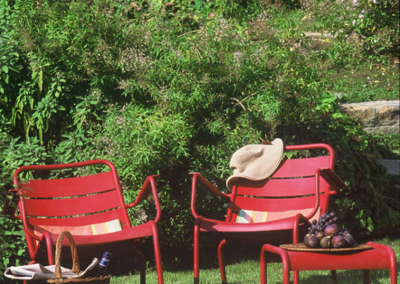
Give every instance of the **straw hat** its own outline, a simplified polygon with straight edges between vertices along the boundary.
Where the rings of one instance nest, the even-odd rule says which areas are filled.
[[[284,149],[283,141],[277,137],[270,145],[247,145],[241,148],[233,154],[230,163],[230,168],[233,169],[233,175],[228,178],[225,185],[231,190],[232,182],[239,178],[243,178],[251,180],[261,180],[266,178],[273,174],[278,167],[281,161]]]

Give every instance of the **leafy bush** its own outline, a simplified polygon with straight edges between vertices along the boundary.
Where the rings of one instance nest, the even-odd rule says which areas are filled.
[[[375,139],[376,146],[378,149],[379,157],[385,159],[399,159],[400,157],[400,151],[399,147],[400,143],[400,134],[398,133],[382,134],[378,133],[373,135],[374,141]]]
[[[320,24],[320,28],[328,28],[332,34],[336,34],[340,37],[346,37],[353,32],[357,33],[364,42],[365,49],[370,51],[377,55],[391,53],[396,54],[399,49],[400,40],[399,35],[400,30],[399,23],[399,2],[390,0],[386,1],[366,0],[355,0],[351,2],[347,1],[340,2],[336,1],[321,1],[320,5],[315,5],[316,10],[314,15]],[[379,56],[374,59],[380,59]]]
[[[199,171],[221,189],[225,187],[225,179],[230,175],[229,162],[231,155],[243,145],[280,137],[288,144],[328,142],[337,152],[337,172],[348,183],[349,189],[342,192],[332,206],[361,237],[379,236],[399,229],[399,203],[393,197],[399,192],[392,188],[376,160],[377,150],[373,140],[351,119],[341,114],[334,97],[326,88],[332,82],[323,68],[348,68],[365,54],[340,40],[313,58],[299,48],[308,41],[303,32],[292,22],[280,33],[271,22],[272,16],[287,13],[277,5],[272,9],[268,1],[178,1],[163,3],[156,1],[140,1],[129,3],[121,0],[69,1],[1,1],[0,19],[7,43],[0,42],[0,54],[5,63],[0,75],[0,91],[6,94],[0,98],[0,115],[1,175],[2,189],[10,188],[12,172],[19,166],[25,164],[64,163],[104,157],[115,163],[119,172],[127,201],[132,201],[147,174],[160,174],[158,185],[163,211],[160,230],[162,246],[184,257],[191,244],[192,218],[190,212],[190,171]],[[225,205],[205,194],[201,210],[213,208],[213,216],[223,217]],[[333,31],[341,31],[344,22],[321,12],[324,27],[330,26]],[[18,226],[12,239],[19,243]],[[133,222],[138,220],[137,211],[131,214]],[[10,231],[5,222],[0,233]],[[8,255],[18,255],[17,245]],[[146,215],[153,211],[145,205]],[[356,57],[346,56],[356,50]]]
[[[2,225],[0,229],[0,240],[2,244],[0,247],[0,252],[2,256],[2,260],[0,263],[0,270],[3,272],[0,276],[0,280],[3,283],[11,283],[10,279],[4,277],[4,272],[8,266],[12,266],[25,265],[27,260],[27,247],[25,241],[25,237],[23,233],[22,225],[17,225],[6,216],[0,215],[0,220]],[[12,240],[12,242],[9,241]]]

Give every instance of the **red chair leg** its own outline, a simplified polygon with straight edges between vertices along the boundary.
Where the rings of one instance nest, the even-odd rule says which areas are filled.
[[[262,248],[261,252],[260,261],[260,272],[261,284],[267,284],[267,267],[265,259],[265,255],[266,253]]]
[[[47,251],[48,256],[48,260],[49,264],[47,265],[53,265],[55,264],[54,257],[54,250],[51,236],[49,232],[45,232],[44,231],[43,236],[45,239]]]
[[[156,225],[153,221],[149,221],[152,225],[153,235],[154,249],[156,264],[158,279],[158,284],[162,284],[164,283],[163,276],[162,265],[161,256],[160,245],[159,247],[158,231]]]
[[[199,223],[201,222],[201,218],[199,218],[198,220],[197,218],[194,228],[194,264],[193,268],[194,278],[194,284],[199,284],[199,240],[200,228]]]
[[[226,241],[225,239],[221,241],[218,247],[218,255],[220,271],[221,276],[222,284],[227,284],[226,275],[225,265],[224,261],[223,248],[226,243]]]
[[[140,282],[141,284],[145,284],[146,280],[146,261],[144,255],[140,251],[135,248],[133,248],[134,254],[136,255],[140,262]]]

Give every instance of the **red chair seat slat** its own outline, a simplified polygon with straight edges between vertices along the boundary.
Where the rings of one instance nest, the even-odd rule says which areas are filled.
[[[294,220],[293,216],[290,218],[286,218],[281,220],[277,220],[270,222],[262,223],[240,224],[210,219],[203,219],[201,226],[201,231],[216,232],[243,232],[241,233],[250,232],[265,232],[276,231],[277,227],[280,230],[287,230],[292,229]],[[246,239],[248,237],[245,235],[243,235],[243,239]]]
[[[249,181],[242,179],[237,181],[237,195],[244,195],[266,197],[281,197],[298,196],[302,196],[311,194],[315,194],[315,177],[307,177],[309,178],[293,179],[269,179],[261,181]]]
[[[111,171],[107,172],[79,177],[38,180],[30,180],[26,183],[21,185],[25,197],[45,198],[83,195],[105,191],[118,188],[115,182]]]
[[[324,156],[322,157],[307,158],[295,159],[289,159],[282,162],[280,166],[277,170],[271,177],[296,177],[311,176],[315,175],[315,170],[319,168],[330,168],[331,158],[330,156]]]
[[[276,199],[264,198],[252,198],[237,196],[235,200],[235,209],[245,209],[258,211],[275,212],[282,212],[286,211],[306,209],[310,208],[314,208],[315,204],[316,197],[315,196],[310,196],[299,198]]]
[[[68,218],[47,218],[39,217],[41,218],[33,217],[28,217],[29,224],[33,226],[41,226],[39,225],[48,226],[80,226],[97,223],[105,222],[116,219],[120,220],[123,226],[131,224],[124,219],[123,210],[120,208],[113,210],[107,211],[100,214],[93,214],[82,216],[76,216]]]
[[[142,238],[153,235],[151,223],[146,223],[140,225],[117,232],[107,234],[97,235],[74,235],[74,240],[77,246],[84,245],[84,246],[91,245],[96,245],[126,240],[129,239],[136,240],[134,239]],[[50,234],[54,245],[56,244],[57,239],[58,235],[56,234]],[[64,239],[64,245],[68,247],[68,241]]]
[[[121,206],[118,196],[115,191],[106,192],[95,195],[81,197],[61,199],[25,199],[25,206],[28,213],[29,211],[29,216],[47,216],[45,217],[53,216],[57,217],[64,216],[72,216],[100,212]]]

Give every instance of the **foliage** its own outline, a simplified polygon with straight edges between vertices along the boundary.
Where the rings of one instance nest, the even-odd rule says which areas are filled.
[[[22,225],[16,226],[15,222],[12,221],[8,218],[6,216],[0,215],[0,219],[2,226],[0,230],[0,242],[1,240],[0,255],[2,256],[2,260],[0,263],[0,270],[4,272],[6,268],[12,265],[15,266],[22,265],[26,264],[26,251],[27,249],[23,231]],[[0,276],[0,280],[2,283],[6,283],[10,282],[2,273]],[[12,240],[12,242],[9,241]]]
[[[390,0],[386,1],[366,0],[361,1],[353,1],[353,5],[358,8],[351,14],[353,18],[352,25],[354,25],[354,30],[361,35],[366,36],[365,46],[367,49],[377,53],[381,53],[390,50],[398,52],[400,41],[399,34],[400,30],[399,23],[399,10],[400,6],[398,1],[394,1]]]
[[[369,8],[368,23],[359,21],[351,27],[351,15],[359,12],[360,7],[349,9],[342,15],[342,7],[327,1],[318,1],[306,11],[314,13],[306,19],[318,19],[314,27],[340,33],[338,40],[322,50],[309,51],[313,46],[299,26],[305,13],[294,1],[283,1],[285,5],[268,1],[139,1],[130,3],[124,0],[62,1],[0,0],[0,94],[0,162],[0,184],[3,200],[6,189],[12,188],[12,171],[24,164],[64,163],[104,157],[115,163],[119,172],[127,202],[132,201],[147,175],[159,173],[158,187],[163,210],[160,231],[163,248],[185,256],[191,243],[192,218],[190,212],[190,171],[199,171],[221,189],[225,188],[224,181],[230,175],[229,160],[234,151],[246,144],[280,137],[288,144],[327,142],[337,151],[337,171],[350,187],[339,195],[340,204],[332,203],[343,219],[364,238],[395,232],[399,227],[399,204],[394,198],[398,191],[392,188],[376,158],[379,152],[375,143],[352,119],[341,114],[336,100],[329,90],[338,87],[332,79],[342,69],[349,72],[368,61],[378,64],[389,64],[388,54],[396,44],[396,27],[390,14],[382,24],[377,22],[380,13],[374,5]],[[346,42],[344,35],[354,31],[365,36],[368,43],[381,32],[386,34],[375,49],[378,53],[362,50],[359,45]],[[212,216],[222,218],[227,205],[204,194],[199,210],[213,209]],[[0,229],[0,237],[11,230],[16,246],[10,248],[9,255],[19,255],[18,227],[12,230],[4,225]],[[132,221],[137,221],[137,212],[131,212]],[[153,214],[152,209],[145,206],[146,214]],[[393,78],[399,69],[392,68]],[[329,6],[331,14],[322,9]],[[289,14],[298,17],[291,21]],[[370,36],[364,29],[374,32]]]
[[[332,34],[338,34],[338,36],[346,37],[354,32],[360,36],[364,42],[364,48],[368,51],[374,52],[377,55],[389,53],[396,53],[399,51],[400,37],[399,14],[399,2],[390,0],[386,1],[366,0],[355,0],[353,1],[340,2],[334,1],[323,1],[321,5],[316,6],[317,12],[313,15],[317,18],[321,28],[329,28]]]
[[[378,149],[379,157],[385,159],[399,159],[400,157],[400,151],[399,147],[400,143],[400,135],[399,133],[395,133],[385,134],[378,133],[378,134],[373,135],[376,145]]]

